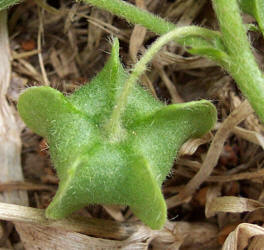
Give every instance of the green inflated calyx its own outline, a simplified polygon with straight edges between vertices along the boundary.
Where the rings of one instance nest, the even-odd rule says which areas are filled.
[[[134,86],[128,96],[125,108],[122,112],[119,137],[113,139],[109,129],[114,110],[122,93],[124,85],[128,77],[119,60],[119,47],[118,40],[114,40],[111,56],[104,68],[89,84],[85,85],[68,97],[51,87],[32,87],[26,90],[19,98],[18,109],[21,116],[29,128],[47,139],[50,147],[50,154],[60,180],[59,188],[52,202],[46,210],[46,217],[54,219],[60,219],[89,204],[111,204],[128,205],[137,217],[141,219],[144,223],[154,229],[161,229],[167,219],[166,204],[161,191],[161,186],[171,168],[176,155],[181,145],[190,137],[198,137],[209,131],[216,121],[216,109],[209,101],[204,100],[181,104],[165,105],[155,99],[139,85]]]

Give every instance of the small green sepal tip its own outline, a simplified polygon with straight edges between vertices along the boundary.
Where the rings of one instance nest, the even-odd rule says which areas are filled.
[[[89,204],[111,204],[128,205],[137,217],[153,229],[161,229],[166,221],[167,217],[167,208],[161,189],[161,185],[170,171],[177,153],[182,144],[190,138],[201,136],[206,133],[214,126],[216,119],[216,109],[211,102],[204,100],[181,104],[165,105],[158,101],[139,85],[135,86],[129,95],[126,105],[121,117],[120,133],[123,135],[117,140],[112,140],[105,125],[109,120],[128,76],[121,64],[119,58],[119,44],[116,38],[113,43],[111,56],[103,69],[90,83],[85,85],[69,96],[65,96],[55,89],[48,87],[30,87],[19,97],[18,108],[19,112],[26,125],[35,132],[47,139],[49,145],[51,157],[60,180],[58,191],[46,211],[46,217],[53,219],[60,219]]]

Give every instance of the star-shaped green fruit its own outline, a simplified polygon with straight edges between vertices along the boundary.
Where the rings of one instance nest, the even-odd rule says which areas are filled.
[[[18,109],[21,116],[28,127],[38,134],[46,138],[50,147],[50,154],[60,180],[58,191],[46,211],[46,217],[54,219],[60,219],[89,204],[110,204],[129,205],[136,216],[153,229],[161,229],[167,219],[166,204],[161,191],[161,186],[172,166],[176,155],[180,147],[189,137],[200,137],[212,128],[216,120],[216,109],[209,101],[203,100],[181,104],[165,105],[155,99],[139,85],[135,86],[129,95],[125,109],[121,117],[120,139],[112,141],[109,137],[106,127],[128,76],[121,64],[119,58],[119,42],[115,39],[110,58],[103,69],[90,83],[83,86],[71,95],[66,96],[51,87],[30,87],[19,97]]]

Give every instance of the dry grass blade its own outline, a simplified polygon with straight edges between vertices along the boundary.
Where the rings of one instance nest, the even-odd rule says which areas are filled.
[[[249,249],[254,250],[252,249],[258,250],[263,249],[263,242],[264,230],[262,227],[255,225],[247,223],[241,223],[243,224],[239,224],[235,231],[229,234],[223,246],[222,250],[238,250]],[[260,239],[262,243],[261,248],[256,247],[256,245],[260,246]],[[255,239],[252,237],[257,237],[257,239],[253,240]]]
[[[174,202],[174,207],[180,204],[193,194],[194,191],[209,177],[217,163],[223,147],[225,141],[228,137],[233,128],[249,116],[253,111],[250,105],[247,101],[245,101],[237,107],[225,120],[217,132],[210,146],[209,150],[202,166],[198,173],[191,180],[182,191],[176,196],[170,199],[170,200]]]
[[[48,249],[59,249],[70,250],[74,249],[79,250],[85,250],[89,249],[94,250],[99,250],[130,249],[135,249],[140,250],[147,249],[147,243],[136,242],[126,241],[120,241],[101,239],[95,238],[85,235],[73,232],[65,231],[61,229],[49,228],[43,226],[21,223],[16,223],[16,225],[22,233],[21,233],[23,240],[24,247],[31,250]]]
[[[87,46],[88,51],[91,52],[92,51],[100,45],[100,42],[104,33],[103,30],[104,29],[98,29],[98,27],[90,22],[88,29]],[[92,8],[91,11],[90,17],[97,21],[105,24],[106,25],[111,25],[113,17],[109,12],[96,9],[97,8]]]
[[[238,136],[248,141],[261,146],[263,150],[264,148],[264,138],[260,133],[253,131],[252,131],[238,127],[236,127],[232,129],[232,132]]]
[[[178,23],[178,25],[187,25],[191,24],[194,19],[199,13],[203,6],[205,5],[206,1],[206,0],[193,0],[189,1],[189,7],[187,1],[186,2],[187,7],[183,13],[183,14],[179,20]]]
[[[129,48],[129,53],[134,63],[138,62],[137,61],[137,54],[143,44],[147,30],[143,27],[139,25],[135,25],[135,26],[130,37]],[[136,0],[136,6],[140,7],[138,8],[146,9],[145,3],[144,0]]]
[[[146,32],[146,28],[143,27],[139,25],[135,25],[135,26],[130,37],[129,48],[129,52],[132,59],[134,63],[137,62],[137,54],[143,44],[145,38]]]
[[[26,58],[32,56],[36,55],[37,53],[38,55],[38,50],[33,50],[31,51],[20,53],[19,54],[14,51],[12,51],[12,58],[13,60]]]
[[[207,190],[205,196],[205,214],[206,218],[212,217],[211,216],[212,212],[211,214],[210,205],[211,205],[213,200],[217,199],[221,194],[221,186],[219,185],[214,185],[216,186],[211,186],[207,187]]]
[[[215,67],[216,65],[215,63],[205,58],[198,56],[185,57],[169,52],[165,50],[160,51],[155,57],[153,61],[156,63],[158,63],[162,66],[174,65],[173,66],[176,71],[181,71],[201,68],[206,68]]]
[[[38,37],[37,41],[38,53],[40,68],[42,73],[43,81],[44,85],[50,86],[48,85],[50,85],[45,68],[44,61],[43,63],[42,48],[42,35],[44,31],[43,24],[43,17],[42,13],[40,9],[38,9],[39,17],[39,24]]]
[[[121,211],[121,207],[113,205],[105,205],[103,206],[107,213],[113,218],[117,221],[121,221],[119,222],[125,221],[125,219]]]
[[[138,53],[141,49],[144,43],[144,40],[147,33],[147,29],[139,25],[135,25],[132,32],[130,36],[129,47],[129,54],[134,64],[135,63],[138,61],[137,56]],[[157,96],[154,88],[152,83],[146,74],[142,74],[144,75],[141,77],[142,84],[149,88],[153,95],[157,98]],[[136,0],[136,6],[140,7],[138,8],[146,9],[145,3],[144,0]]]
[[[240,197],[230,196],[224,196],[222,197],[217,197],[212,200],[208,205],[207,213],[207,217],[211,217],[220,212],[243,213],[241,212],[251,212],[255,210],[260,208],[264,208],[264,204],[255,200]]]
[[[210,182],[227,182],[243,180],[250,179],[256,179],[258,178],[263,179],[264,177],[264,169],[260,169],[253,172],[245,172],[237,174],[231,175],[213,176],[208,177],[207,181]]]
[[[20,132],[15,119],[12,108],[9,105],[6,99],[7,92],[10,82],[11,72],[10,57],[9,40],[7,26],[7,11],[0,11],[0,66],[1,64],[0,71],[0,142],[1,140],[0,149],[0,156],[1,168],[0,183],[3,183],[11,181],[22,181],[23,177],[20,160],[21,147]],[[28,201],[27,198],[27,194],[23,191],[16,190],[11,192],[5,192],[0,195],[0,200],[4,202],[14,203],[23,205],[27,205]]]
[[[177,89],[176,87],[169,78],[164,70],[160,65],[156,63],[156,68],[160,76],[168,90],[170,94],[172,101],[172,103],[180,103],[184,102],[184,101],[179,94]]]
[[[182,145],[182,146],[179,152],[179,156],[188,155],[193,155],[198,148],[198,147],[211,141],[213,137],[212,134],[213,133],[208,133],[203,136],[204,137],[190,139]]]
[[[46,10],[48,12],[55,15],[60,15],[61,13],[61,11],[60,11],[55,8],[54,8],[51,6],[47,4],[46,3],[45,1],[41,0],[34,0],[36,3],[38,5],[42,8]]]
[[[43,190],[54,191],[55,189],[55,188],[49,185],[44,185],[29,183],[30,182],[12,181],[14,182],[0,183],[0,192],[10,191],[19,190]]]
[[[12,181],[23,181],[23,175],[21,165],[21,147],[20,130],[15,118],[12,108],[9,105],[6,97],[10,82],[11,75],[10,52],[8,31],[7,22],[7,11],[0,11],[0,66],[1,64],[0,71],[0,142],[1,140],[0,149],[0,156],[1,168],[0,183],[4,183]],[[21,190],[15,190],[11,191],[2,192],[0,196],[0,201],[9,203],[13,203],[23,205],[28,205],[28,197],[26,192]]]
[[[163,230],[156,231],[152,230],[147,227],[137,223],[120,223],[112,221],[100,219],[95,219],[79,216],[73,216],[67,219],[59,220],[55,221],[46,219],[44,215],[44,210],[3,203],[0,203],[0,219],[14,222],[22,232],[21,236],[25,245],[30,249],[35,245],[43,248],[40,249],[52,249],[56,246],[60,248],[65,244],[58,245],[63,239],[66,243],[69,239],[74,241],[68,243],[70,248],[65,247],[65,249],[88,249],[83,247],[82,241],[86,244],[90,241],[89,249],[95,245],[100,249],[147,249],[147,245],[153,240],[154,249],[166,249],[163,247],[168,246],[168,249],[174,249],[175,244],[187,247],[216,246],[217,227],[209,223],[200,223],[178,222],[173,223],[167,222]],[[83,234],[89,235],[97,237],[118,240],[122,240],[121,242],[98,239],[87,237]],[[37,240],[33,245],[33,239]]]
[[[83,217],[75,217],[73,216],[67,219],[59,220],[47,220],[44,214],[44,210],[40,209],[26,207],[10,204],[0,203],[0,219],[8,221],[17,222],[28,223],[35,224],[41,226],[46,226],[58,229],[77,232],[86,234],[98,237],[106,238],[110,238],[120,240],[126,239],[137,230],[140,225],[135,223],[123,223],[123,224],[108,220],[94,219]]]
[[[154,234],[152,243],[153,249],[157,250],[164,249],[170,250],[185,249],[215,249],[218,247],[217,240],[217,236],[218,230],[216,226],[212,224],[199,222],[193,223],[181,221],[182,222],[167,222],[164,229],[160,231],[155,231]],[[167,233],[170,232],[170,234]]]

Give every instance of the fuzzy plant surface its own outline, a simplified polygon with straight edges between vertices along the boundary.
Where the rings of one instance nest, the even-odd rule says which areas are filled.
[[[113,43],[111,55],[103,69],[90,83],[85,85],[70,95],[66,96],[51,87],[30,87],[19,97],[18,109],[21,116],[28,127],[46,139],[49,145],[51,157],[60,180],[58,191],[46,211],[46,217],[53,219],[60,219],[89,204],[111,204],[128,205],[137,217],[153,229],[161,229],[167,218],[166,204],[161,191],[161,185],[170,171],[177,153],[182,144],[191,137],[199,137],[206,133],[213,127],[216,120],[216,109],[211,102],[204,100],[180,104],[166,105],[157,100],[138,84],[134,85],[128,95],[117,126],[113,120],[116,119],[115,111],[127,89],[125,85],[129,75],[122,66],[119,59],[119,44],[116,38]]]

